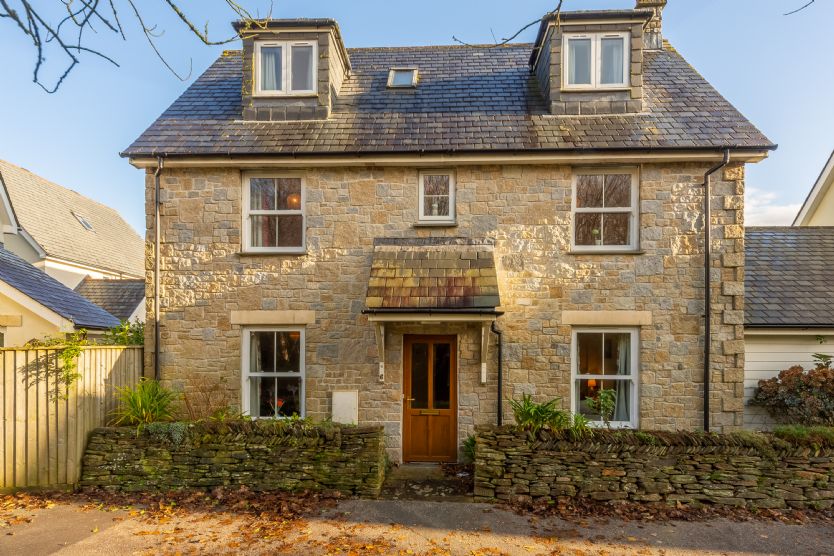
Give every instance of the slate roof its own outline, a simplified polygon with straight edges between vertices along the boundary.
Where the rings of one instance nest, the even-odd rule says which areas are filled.
[[[352,65],[352,76],[345,81],[327,120],[277,122],[241,121],[242,61],[240,51],[227,51],[124,152],[124,156],[188,155],[192,156],[270,154],[278,155],[396,153],[416,152],[539,151],[595,149],[680,149],[738,147],[767,150],[776,147],[709,84],[668,43],[663,51],[644,52],[644,79],[645,113],[627,115],[551,116],[528,64],[533,44],[512,44],[502,47],[440,46],[348,49]],[[393,90],[386,87],[389,68],[418,66],[421,80],[415,89]]]
[[[72,321],[77,328],[108,329],[119,325],[120,321],[114,316],[16,255],[0,247],[0,280],[63,317]]]
[[[76,292],[116,317],[122,321],[128,320],[140,304],[144,303],[145,297],[145,280],[137,280],[92,279],[88,276],[74,288]]]
[[[435,310],[461,312],[494,312],[500,301],[493,252],[494,241],[487,239],[481,240],[464,238],[375,238],[374,249],[366,300],[367,312],[402,312]]]
[[[5,185],[14,212],[20,225],[49,256],[109,271],[144,277],[144,241],[130,225],[113,209],[45,179],[27,170],[6,161],[0,160],[0,187]],[[92,230],[85,229],[72,212],[82,216],[93,226]]]
[[[834,327],[834,276],[831,269],[831,263],[834,259],[834,227],[748,227],[746,231],[745,324],[749,327]]]

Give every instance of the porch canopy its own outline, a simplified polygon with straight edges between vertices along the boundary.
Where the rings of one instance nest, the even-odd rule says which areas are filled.
[[[486,380],[486,359],[490,324],[503,312],[498,310],[500,300],[494,258],[494,240],[487,238],[432,238],[376,238],[364,312],[375,326],[379,355],[379,380],[384,381],[385,341],[385,324],[396,322],[416,322],[423,323],[464,322],[481,323],[481,367],[482,381]]]

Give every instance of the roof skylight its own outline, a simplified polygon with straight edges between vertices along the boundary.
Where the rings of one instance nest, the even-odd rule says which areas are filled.
[[[93,227],[91,223],[83,216],[74,212],[72,213],[79,222],[86,230],[93,231]]]
[[[389,72],[388,81],[388,88],[413,88],[417,86],[418,76],[418,68],[391,68]]]

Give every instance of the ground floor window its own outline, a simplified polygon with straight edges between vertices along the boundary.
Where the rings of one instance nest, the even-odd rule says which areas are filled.
[[[304,416],[304,378],[305,373],[304,352],[304,330],[297,328],[244,328],[242,367],[243,382],[242,387],[242,403],[245,413],[255,418],[274,418],[289,417],[295,415]]]
[[[639,332],[634,329],[575,329],[572,334],[572,411],[583,415],[593,422],[601,424],[606,420],[603,413],[607,413],[609,423],[614,427],[636,427],[638,422],[637,391],[638,387],[639,345]],[[606,404],[599,402],[606,399],[610,401],[605,411]]]

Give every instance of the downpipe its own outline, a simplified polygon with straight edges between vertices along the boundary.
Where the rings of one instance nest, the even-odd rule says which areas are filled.
[[[493,321],[491,325],[491,331],[496,335],[498,340],[497,349],[497,371],[498,375],[497,380],[497,426],[502,426],[503,422],[503,337],[502,332],[496,327],[496,321]]]
[[[159,261],[161,230],[160,222],[161,204],[160,195],[161,191],[160,176],[164,167],[164,158],[160,155],[157,160],[157,167],[154,173],[155,184],[154,207],[154,274],[153,278],[154,288],[154,379],[159,381],[161,376],[160,369],[160,267]]]
[[[705,279],[704,342],[704,367],[703,371],[704,393],[704,403],[703,426],[705,432],[710,432],[710,422],[711,354],[711,232],[711,176],[729,164],[730,158],[730,149],[724,149],[722,162],[708,170],[704,177],[704,231],[705,235],[704,264]]]

